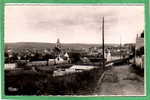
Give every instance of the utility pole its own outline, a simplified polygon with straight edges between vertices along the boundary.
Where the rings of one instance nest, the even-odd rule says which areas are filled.
[[[120,38],[120,60],[121,58],[122,53],[121,55],[122,52],[121,49],[122,49],[121,44],[122,46],[121,41],[121,35]]]
[[[102,19],[102,46],[103,58],[103,71],[105,68],[105,59],[104,54],[105,56],[104,51],[104,16]]]

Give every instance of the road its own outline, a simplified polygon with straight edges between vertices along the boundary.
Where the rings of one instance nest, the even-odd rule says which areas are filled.
[[[108,96],[112,95],[119,96],[140,96],[144,95],[144,77],[142,77],[132,72],[131,71],[131,67],[130,69],[129,65],[124,65],[120,66],[113,66],[111,70],[106,71],[103,78],[102,83],[98,85],[94,93],[94,95],[104,95]]]

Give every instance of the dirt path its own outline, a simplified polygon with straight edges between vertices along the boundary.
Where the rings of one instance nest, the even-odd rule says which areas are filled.
[[[144,95],[144,78],[139,76],[134,73],[133,74],[130,70],[130,67],[128,65],[125,65],[121,66],[115,66],[110,70],[106,71],[102,82],[100,85],[99,84],[94,94],[97,95],[125,95],[123,96],[128,95],[132,96],[139,95]]]

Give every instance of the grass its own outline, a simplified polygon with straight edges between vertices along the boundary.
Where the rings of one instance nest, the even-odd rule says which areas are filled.
[[[72,73],[62,76],[53,77],[52,74],[53,73],[48,73],[41,71],[37,72],[30,70],[13,71],[9,72],[10,71],[5,71],[5,91],[6,95],[91,95],[94,90],[98,80],[101,75],[103,71],[101,68],[96,68],[89,71],[85,71],[76,73]],[[19,89],[17,90],[19,91],[9,91],[8,88],[10,87]]]

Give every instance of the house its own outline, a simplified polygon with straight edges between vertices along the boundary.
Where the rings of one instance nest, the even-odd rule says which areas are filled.
[[[60,54],[59,56],[55,58],[55,62],[56,64],[60,64],[65,62],[63,58],[61,56],[60,58]]]
[[[4,65],[5,68],[3,69],[8,70],[13,70],[17,67],[16,63],[9,63]]]

